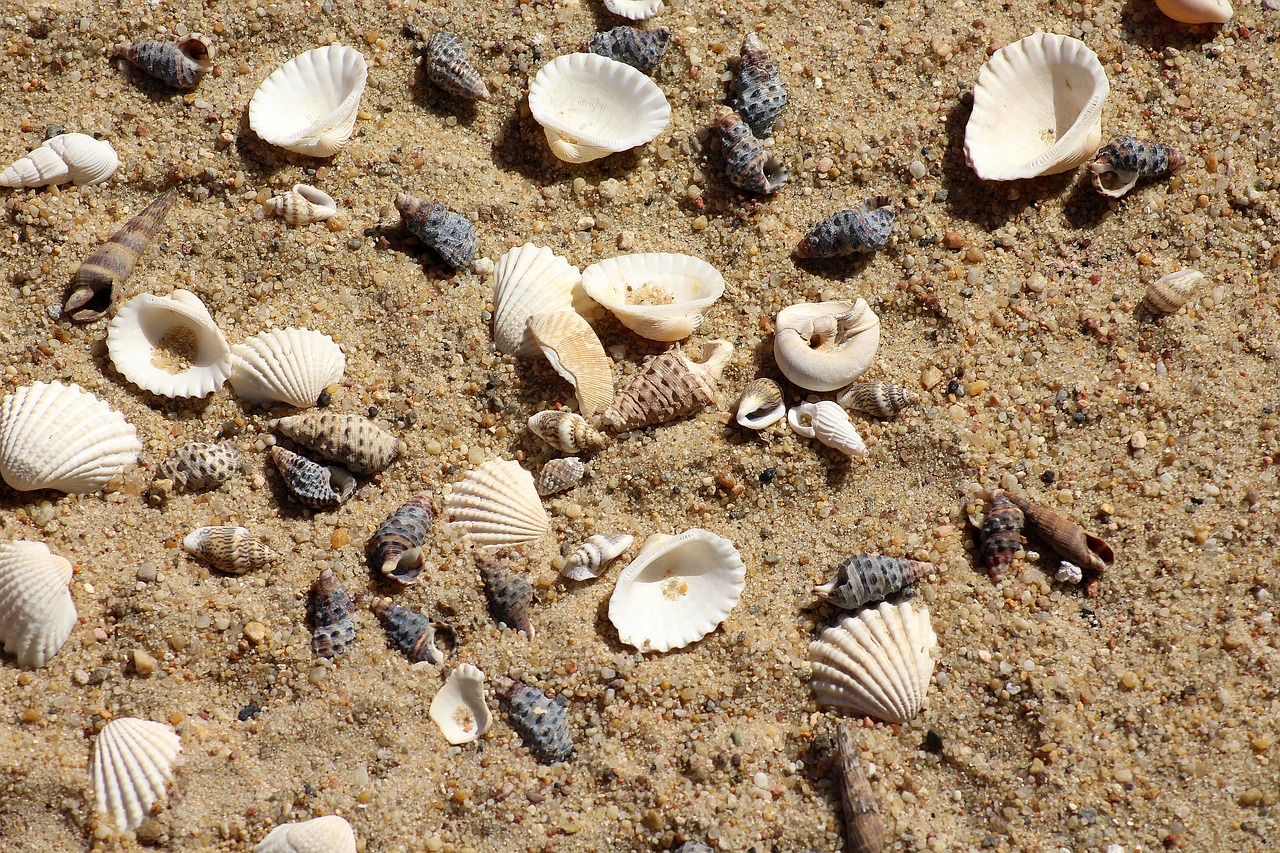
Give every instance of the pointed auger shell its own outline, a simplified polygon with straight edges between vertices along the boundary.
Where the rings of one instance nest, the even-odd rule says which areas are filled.
[[[76,322],[90,322],[101,318],[109,311],[113,303],[115,287],[128,279],[140,257],[149,245],[164,221],[176,198],[176,187],[157,197],[86,258],[75,273],[69,294],[64,304],[63,313]]]

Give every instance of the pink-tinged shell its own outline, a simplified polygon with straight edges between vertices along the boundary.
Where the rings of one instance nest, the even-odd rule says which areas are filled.
[[[1114,564],[1115,558],[1113,550],[1105,541],[1087,532],[1078,524],[1062,515],[1019,495],[1008,493],[1008,499],[1020,509],[1031,527],[1041,540],[1063,558],[1079,566],[1087,572],[1103,573]]]
[[[862,766],[854,740],[852,723],[846,719],[837,722],[837,744],[841,775],[841,797],[844,815],[846,848],[849,853],[880,853],[884,849],[885,831],[867,778]]]

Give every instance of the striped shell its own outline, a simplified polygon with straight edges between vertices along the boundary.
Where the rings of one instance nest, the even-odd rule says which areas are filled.
[[[492,460],[464,476],[445,499],[446,530],[453,536],[468,536],[474,544],[482,546],[512,546],[536,540],[550,529],[550,520],[542,505],[532,475],[513,460]]]
[[[229,574],[240,575],[252,570],[263,568],[278,560],[280,556],[263,542],[252,537],[246,528],[235,526],[207,526],[198,528],[183,538],[183,546],[186,551],[212,566]]]
[[[532,640],[535,633],[529,614],[529,608],[534,598],[533,589],[527,580],[494,557],[481,553],[476,553],[476,564],[483,581],[491,612],[495,620],[525,634],[527,639]]]
[[[1102,195],[1113,198],[1122,197],[1141,180],[1163,177],[1179,170],[1187,164],[1187,158],[1169,146],[1158,142],[1144,142],[1131,137],[1121,137],[1112,140],[1099,150],[1090,168],[1093,187]]]
[[[299,226],[330,219],[338,213],[337,202],[328,194],[314,187],[300,183],[295,185],[288,192],[277,195],[267,201],[265,207],[267,211],[282,218],[288,225]]]
[[[879,815],[871,788],[854,743],[853,724],[848,720],[840,720],[837,724],[837,745],[841,774],[840,787],[845,827],[846,850],[850,853],[883,853],[885,834],[883,823]]]
[[[110,143],[82,133],[66,133],[45,140],[43,144],[15,162],[0,174],[0,187],[32,188],[65,183],[69,181],[78,186],[92,186],[108,180],[119,166],[119,158]]]
[[[336,465],[322,465],[282,447],[275,446],[270,449],[271,458],[277,468],[288,491],[300,504],[315,509],[333,509],[348,500],[354,492],[356,485],[355,477],[347,470]]]
[[[919,402],[919,395],[906,387],[881,381],[854,383],[840,393],[835,401],[842,407],[865,415],[882,418],[890,418]]]
[[[634,537],[628,533],[594,534],[575,548],[568,556],[564,566],[559,572],[562,577],[576,581],[583,581],[598,577],[604,565],[621,555],[634,543]]]
[[[509,722],[538,761],[544,764],[553,764],[566,761],[572,757],[574,748],[567,717],[563,707],[537,689],[514,679],[499,676],[494,679],[495,694],[504,701]]]
[[[411,662],[426,662],[436,665],[443,660],[443,656],[435,644],[435,628],[428,618],[406,607],[396,604],[389,598],[376,598],[369,607],[380,621],[391,645],[404,653]]]
[[[527,320],[529,333],[557,373],[574,387],[580,411],[584,417],[592,417],[609,406],[614,398],[613,364],[591,325],[575,311],[566,310],[532,315]]]
[[[1085,531],[1078,523],[1040,504],[1013,493],[1007,493],[1007,497],[1023,514],[1028,525],[1044,543],[1050,546],[1058,555],[1085,570],[1096,574],[1104,572],[1113,565],[1115,558],[1112,548],[1103,540]]]
[[[423,49],[423,67],[428,80],[443,90],[463,99],[489,101],[490,93],[482,78],[471,62],[461,41],[453,33],[441,32],[432,36]]]
[[[400,191],[395,197],[394,203],[410,233],[427,247],[433,250],[453,269],[461,269],[470,264],[475,255],[477,247],[477,238],[474,226],[466,217],[434,201],[423,201]]]
[[[232,389],[238,397],[252,403],[284,403],[297,408],[309,408],[315,405],[322,392],[342,378],[345,368],[345,357],[340,347],[328,335],[308,329],[290,328],[282,330],[276,329],[256,335],[232,347],[230,381]]]
[[[1175,313],[1190,300],[1206,276],[1194,269],[1183,269],[1160,278],[1149,284],[1143,304],[1150,312],[1158,314],[1170,314]]]
[[[575,457],[569,457],[549,460],[543,467],[535,481],[535,486],[540,496],[547,497],[572,489],[581,481],[586,471],[586,465],[579,459]]]
[[[382,575],[405,585],[416,584],[425,562],[422,551],[435,513],[434,495],[428,491],[415,496],[389,515],[377,529],[368,542],[371,566]]]
[[[324,460],[341,464],[345,468],[355,474],[370,475],[382,470],[392,463],[400,453],[400,443],[395,437],[362,416],[323,412],[305,414],[281,418],[272,423],[272,427],[299,444],[313,451]]]
[[[991,498],[989,507],[981,527],[981,544],[980,549],[986,569],[993,580],[999,580],[1005,573],[1018,551],[1022,548],[1024,540],[1021,534],[1024,524],[1024,516],[1021,510],[1012,503],[1004,491],[996,491]]]
[[[827,446],[832,447],[848,457],[867,455],[867,447],[843,408],[833,401],[820,401],[816,403],[802,403],[787,412],[788,422],[794,432],[802,436],[814,439]]]
[[[346,819],[336,815],[328,815],[305,821],[287,823],[277,826],[253,848],[254,853],[357,853],[357,844],[353,829]]]
[[[107,349],[114,368],[134,385],[159,396],[174,398],[204,397],[221,387],[232,372],[231,350],[223,334],[199,296],[179,288],[166,297],[140,293],[120,306],[107,328]]]
[[[607,436],[591,427],[584,417],[575,413],[564,410],[549,410],[537,413],[529,418],[528,425],[531,432],[548,445],[564,453],[575,454],[597,451],[607,445],[609,441]]]
[[[743,120],[757,137],[766,136],[775,120],[787,103],[788,96],[777,66],[773,63],[759,38],[753,33],[749,33],[744,37],[740,52],[740,60],[734,79],[734,94],[728,104]]]
[[[146,40],[138,43],[119,46],[116,50],[116,55],[122,57],[147,74],[174,88],[189,89],[196,87],[204,75],[213,68],[214,49],[209,39],[202,35],[193,33],[175,41]]]
[[[690,358],[676,346],[652,358],[618,390],[613,405],[601,416],[615,431],[622,432],[667,422],[696,413],[715,401],[715,393],[720,376],[733,351],[733,345],[724,339],[704,342],[702,354],[697,361]]]
[[[528,319],[536,314],[563,311],[587,312],[594,304],[581,288],[581,272],[549,248],[527,243],[504,253],[495,265],[493,297],[495,307],[492,330],[495,344],[499,352],[529,359],[539,353],[539,347],[528,327]]]
[[[312,649],[318,656],[331,659],[345,652],[357,635],[352,616],[354,604],[348,592],[331,568],[324,568],[309,590],[307,606],[308,618],[313,630]]]
[[[850,610],[893,596],[910,587],[934,569],[931,563],[902,558],[877,555],[852,555],[841,563],[833,580],[814,589],[814,593],[839,607]]]
[[[167,726],[157,722],[125,717],[112,720],[100,731],[94,746],[90,772],[96,811],[111,820],[118,829],[126,831],[135,829],[150,815],[155,803],[165,797],[166,783],[173,780],[173,768],[182,747],[180,738]]]
[[[77,622],[77,612],[68,586],[73,575],[73,567],[69,561],[51,553],[44,543],[19,540],[0,544],[0,636],[5,652],[14,655],[20,667],[43,667],[57,654]]]
[[[604,0],[604,4],[607,10],[616,15],[632,20],[645,20],[652,17],[662,10],[663,6],[662,0]]]
[[[452,672],[433,699],[427,715],[436,723],[450,744],[459,745],[475,741],[491,728],[492,718],[485,697],[485,674],[475,666],[463,663]]]
[[[749,383],[744,389],[738,405],[736,420],[739,425],[753,430],[763,430],[784,417],[786,412],[782,388],[774,380],[766,378],[758,378]]]
[[[229,480],[242,468],[242,458],[232,443],[217,444],[202,442],[190,442],[178,448],[157,467],[156,479],[167,479],[172,481],[176,492],[193,492],[216,488]]]

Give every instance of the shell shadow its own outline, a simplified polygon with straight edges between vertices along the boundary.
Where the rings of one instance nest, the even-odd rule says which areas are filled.
[[[452,95],[442,90],[429,80],[424,63],[420,62],[416,66],[412,88],[412,96],[414,103],[422,105],[428,110],[438,116],[446,118],[452,116],[456,118],[458,124],[467,128],[471,128],[478,116],[477,104],[472,101]]]
[[[1063,214],[1073,228],[1084,230],[1097,228],[1105,220],[1110,208],[1107,198],[1093,190],[1087,169],[1085,175],[1072,188],[1063,206]]]
[[[792,256],[795,266],[806,273],[828,281],[844,281],[862,275],[871,263],[876,252],[863,252],[854,255],[826,258],[801,258]]]
[[[401,221],[393,224],[379,224],[364,228],[363,235],[371,239],[379,249],[388,249],[411,258],[421,266],[423,272],[428,278],[450,280],[460,273],[444,261],[435,250],[425,246],[411,234]]]
[[[1222,24],[1193,25],[1176,22],[1166,16],[1148,0],[1128,0],[1121,12],[1121,22],[1134,41],[1150,49],[1160,50],[1166,47],[1174,47],[1181,50],[1198,48],[1214,40],[1221,31],[1232,23]],[[1135,15],[1140,11],[1144,13],[1144,21],[1138,22]]]

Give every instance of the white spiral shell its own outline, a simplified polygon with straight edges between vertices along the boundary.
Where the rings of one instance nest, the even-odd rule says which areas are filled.
[[[337,203],[333,197],[314,187],[300,183],[294,185],[291,190],[269,199],[265,206],[268,211],[280,217],[289,225],[299,226],[329,219],[338,213]]]
[[[4,645],[4,651],[15,656],[20,667],[41,667],[48,663],[61,648],[77,621],[77,613],[68,587],[74,571],[69,561],[51,553],[44,543],[20,540],[0,544],[0,640]]]
[[[99,734],[94,747],[90,773],[97,812],[110,818],[116,827],[122,830],[136,829],[150,813],[155,803],[166,795],[166,783],[173,779],[173,768],[181,748],[181,739],[165,724],[134,718],[119,718],[108,723]]]
[[[342,379],[345,368],[345,357],[339,345],[328,335],[310,329],[290,328],[261,333],[231,347],[231,364],[230,383],[235,394],[248,402],[259,403],[281,402],[297,408],[313,407],[324,389]]]
[[[868,449],[844,409],[834,401],[821,401],[816,403],[802,403],[787,412],[788,422],[794,432],[804,437],[815,439],[823,444],[834,448],[849,457],[866,455]]]
[[[119,166],[119,158],[110,143],[82,133],[68,133],[51,138],[0,173],[0,186],[31,188],[71,182],[77,185],[96,185],[110,178]]]

